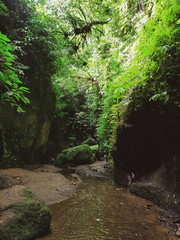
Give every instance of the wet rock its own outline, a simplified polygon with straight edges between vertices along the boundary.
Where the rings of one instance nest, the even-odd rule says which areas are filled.
[[[130,178],[131,182],[141,182],[142,190],[134,193],[151,200],[158,204],[160,206],[165,209],[169,208],[178,210],[180,202],[180,177],[179,173],[180,169],[180,152],[179,147],[180,125],[180,117],[179,110],[171,104],[162,104],[162,102],[157,102],[149,101],[147,95],[151,96],[152,93],[148,85],[144,88],[138,88],[133,90],[130,95],[131,100],[124,110],[123,116],[121,118],[114,135],[115,139],[114,149],[112,154],[114,159],[114,170],[115,182],[125,186],[130,186],[128,176],[133,172],[135,176],[134,179]],[[152,189],[150,190],[151,185]]]
[[[29,190],[23,186],[14,186],[14,187],[0,191],[0,200],[1,198],[0,207],[0,213],[1,211],[0,220],[0,233],[1,239],[5,240],[14,239],[20,240],[27,239],[31,239],[45,233],[49,230],[50,226],[51,217],[51,213],[49,209],[42,201],[38,200],[34,194]]]
[[[68,198],[67,191],[71,195],[74,191],[75,187],[72,185],[70,183],[62,174],[58,173],[46,172],[46,168],[44,168],[45,172],[39,172],[31,171],[19,168],[14,169],[0,170],[0,175],[4,182],[4,187],[7,187],[12,186],[8,184],[16,185],[20,184],[30,189],[39,199],[43,201],[48,205],[55,203],[55,202],[64,200]],[[61,196],[58,191],[54,190],[57,189],[63,193]],[[18,178],[14,176],[21,176],[21,179],[16,179]]]
[[[41,166],[41,167],[33,169],[33,171],[38,172],[47,172],[54,173],[58,173],[62,172],[62,168],[59,168],[52,165],[45,164]]]
[[[86,164],[93,163],[94,159],[94,156],[91,149],[90,149],[89,145],[84,144],[82,145],[81,145],[64,150],[63,153],[59,154],[56,159],[55,164],[55,166],[58,166],[59,162],[63,162],[63,161],[67,163],[72,166],[75,166],[81,164]]]
[[[67,160],[66,157],[67,156],[63,153],[59,153],[56,158],[54,164],[56,167],[60,167],[64,165]]]
[[[94,163],[89,165],[80,165],[75,167],[71,167],[71,169],[74,169],[78,175],[83,176],[89,176],[102,177],[106,177],[104,178],[110,177],[110,172],[108,168],[104,168],[104,165],[106,165],[106,162],[104,161],[98,161]]]
[[[81,178],[76,174],[72,174],[70,175],[72,179],[74,179],[78,181],[81,181]]]

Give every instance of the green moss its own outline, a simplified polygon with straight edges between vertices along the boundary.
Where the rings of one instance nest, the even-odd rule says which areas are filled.
[[[62,153],[61,153],[57,155],[54,165],[58,167],[59,167],[65,164],[67,159],[66,160],[66,155]]]
[[[74,147],[68,149],[63,151],[63,155],[64,153],[68,163],[72,165],[85,164],[92,163],[94,160],[94,156],[91,149],[90,149],[89,145],[84,144],[82,145],[81,145]]]
[[[14,208],[15,217],[2,229],[0,231],[0,236],[1,236],[3,240],[15,240],[13,239],[19,240],[23,240],[32,239],[42,234],[47,232],[49,230],[51,217],[52,215],[48,207],[42,202],[37,199],[36,196],[27,189],[24,189],[24,197],[25,195],[26,199],[24,202],[17,204]]]
[[[21,167],[23,166],[23,163],[20,152],[20,146],[22,145],[22,141],[21,137],[18,136],[15,129],[11,128],[13,129],[7,129],[3,131],[2,132],[2,143],[3,153],[2,160],[0,163],[0,167],[4,168]],[[13,131],[13,136],[12,134]]]
[[[99,148],[99,145],[92,145],[94,146],[90,146],[90,148],[93,153],[94,155],[95,153]]]
[[[98,149],[99,147],[99,145],[93,145],[89,147],[91,148],[90,149],[93,151]]]
[[[84,143],[81,144],[87,144],[91,146],[96,144],[96,143],[95,139],[94,139],[90,137],[91,138],[89,138],[82,142]]]

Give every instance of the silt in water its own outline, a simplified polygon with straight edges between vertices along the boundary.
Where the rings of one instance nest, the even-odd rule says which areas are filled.
[[[82,180],[83,181],[74,197],[58,204],[51,205],[50,208],[53,214],[51,226],[51,233],[37,240],[174,240],[177,238],[171,235],[171,229],[163,226],[158,219],[158,209],[155,205],[148,201],[131,194],[125,188],[116,188],[112,185],[111,180],[109,180],[98,178],[89,177]]]

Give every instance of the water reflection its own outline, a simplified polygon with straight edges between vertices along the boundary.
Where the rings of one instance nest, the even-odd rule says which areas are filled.
[[[38,239],[45,240],[137,240],[162,240],[177,239],[169,233],[171,230],[161,226],[158,220],[158,209],[151,204],[151,208],[147,208],[148,202],[128,193],[125,189],[119,188],[117,189],[112,185],[110,180],[99,179],[90,177],[92,178],[85,178],[78,190],[76,196],[59,204],[50,205],[53,215],[50,234]]]

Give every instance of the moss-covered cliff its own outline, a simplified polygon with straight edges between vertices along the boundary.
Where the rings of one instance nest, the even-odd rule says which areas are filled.
[[[131,186],[132,191],[144,197],[149,198],[165,207],[170,203],[176,207],[178,207],[180,202],[180,178],[179,174],[180,168],[180,151],[179,147],[180,141],[180,112],[178,107],[173,102],[175,98],[171,98],[169,104],[165,104],[160,101],[149,101],[148,93],[150,88],[147,85],[144,89],[135,89],[130,96],[131,101],[130,103],[124,112],[123,116],[116,129],[114,151],[115,173],[115,181],[130,187],[133,181],[136,185]]]
[[[53,58],[54,43],[53,37],[48,34],[48,29],[38,20],[36,10],[25,4],[24,1],[2,1],[7,8],[4,14],[0,16],[0,20],[2,23],[0,30],[10,38],[16,57],[14,64],[22,68],[17,68],[17,73],[25,86],[29,88],[30,92],[27,96],[30,100],[30,104],[21,104],[19,99],[16,96],[16,100],[23,110],[24,112],[20,114],[16,112],[16,107],[14,107],[12,102],[1,103],[0,108],[0,138],[1,160],[0,165],[4,167],[20,166],[26,163],[36,161],[40,161],[45,153],[51,124],[51,120],[53,115],[55,102],[55,95],[53,92],[51,84],[51,77],[55,70],[54,64],[55,58]],[[8,93],[11,97],[12,92]]]

